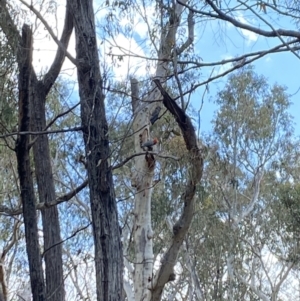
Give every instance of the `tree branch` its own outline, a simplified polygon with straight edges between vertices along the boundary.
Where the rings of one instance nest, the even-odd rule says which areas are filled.
[[[0,135],[0,138],[3,138],[11,136],[20,135],[43,135],[50,134],[61,133],[75,131],[81,131],[82,129],[82,127],[73,127],[75,128],[65,129],[52,130],[46,131],[28,131],[14,132],[3,135]]]
[[[73,22],[73,17],[70,11],[70,1],[65,1],[67,2],[66,6],[65,19],[64,17],[65,22],[60,41],[55,41],[59,47],[56,53],[55,58],[48,72],[44,77],[43,81],[46,93],[47,94],[57,78],[62,66],[66,56],[70,59],[73,64],[76,65],[76,61],[67,51],[67,49],[74,25]],[[49,29],[52,30],[51,27],[46,27],[45,23],[47,24],[44,19],[40,19],[48,30],[50,34],[53,38],[55,40],[52,35]],[[40,12],[37,16],[40,18]]]
[[[173,270],[177,260],[177,257],[185,236],[190,226],[194,211],[194,197],[197,183],[199,182],[202,176],[203,168],[203,160],[201,152],[198,147],[196,134],[190,118],[184,112],[162,87],[160,82],[157,78],[153,80],[163,97],[163,104],[175,118],[181,130],[189,155],[189,159],[187,175],[187,182],[184,193],[182,195],[182,203],[184,204],[183,211],[180,218],[175,224],[173,228],[173,237],[172,242],[168,250],[163,257],[161,267],[157,272],[151,288],[152,292],[152,300],[160,300],[165,284],[170,280],[170,276],[173,274]]]
[[[51,84],[52,80],[51,78],[51,74],[54,75],[57,71],[59,64],[61,67],[64,53],[74,65],[77,66],[77,60],[67,51],[65,47],[68,43],[73,27],[73,17],[70,12],[70,7],[67,0],[67,5],[65,19],[65,24],[61,40],[58,40],[52,29],[43,17],[39,11],[34,8],[32,4],[29,4],[23,0],[20,0],[20,2],[32,11],[38,18],[43,24],[48,31],[50,35],[59,47],[59,50],[57,54],[53,64],[49,71],[49,75],[46,81],[51,80],[47,84],[47,89],[51,87],[53,83]],[[60,72],[60,66],[59,69]]]
[[[117,169],[121,167],[126,163],[135,157],[140,156],[148,154],[146,153],[151,154],[157,156],[161,158],[168,159],[172,159],[177,161],[181,159],[179,158],[174,156],[168,155],[163,155],[156,152],[151,151],[147,151],[147,152],[136,153],[126,158],[121,162],[113,166],[112,165],[112,170]]]
[[[43,257],[41,258],[43,258],[46,252],[47,252],[54,247],[65,242],[66,241],[74,237],[80,232],[88,228],[92,223],[91,222],[89,223],[85,226],[76,230],[75,232],[68,237],[64,239],[59,242],[54,244],[44,251],[41,256]]]
[[[193,11],[191,10],[189,10],[188,19],[187,17],[188,27],[188,35],[187,39],[183,45],[179,48],[176,51],[178,56],[179,55],[184,51],[193,43],[194,39],[194,23],[195,25],[193,18]]]
[[[300,33],[299,31],[280,29],[268,31],[243,23],[228,15],[223,12],[210,0],[206,0],[206,3],[210,5],[210,6],[217,14],[210,13],[195,9],[192,7],[179,0],[177,0],[177,2],[186,7],[195,13],[219,19],[230,22],[232,24],[236,27],[250,31],[266,37],[276,37],[280,36],[291,37],[300,38]]]
[[[73,106],[67,110],[55,116],[56,117],[52,119],[48,124],[44,130],[46,131],[51,125],[55,123],[56,120],[66,115],[70,112],[74,110],[80,103],[79,101],[78,103]]]
[[[49,208],[53,206],[55,206],[61,203],[69,201],[69,200],[85,188],[88,184],[88,180],[85,180],[84,182],[73,190],[64,195],[57,198],[57,199],[52,201],[48,203],[44,203],[46,202],[36,204],[36,208],[37,210],[41,210]],[[18,215],[22,213],[22,207],[17,209],[11,209],[5,206],[0,206],[0,213],[3,213],[10,216],[17,215]]]

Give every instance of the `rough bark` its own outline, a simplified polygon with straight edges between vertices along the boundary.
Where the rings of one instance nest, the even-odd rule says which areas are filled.
[[[62,254],[62,248],[60,232],[60,227],[58,210],[57,206],[52,206],[42,210],[42,218],[44,238],[44,251],[46,283],[46,288],[47,300],[52,301],[62,301],[65,299]],[[55,188],[52,170],[48,136],[45,135],[38,136],[33,145],[34,163],[38,189],[39,201],[41,203],[49,204],[56,199]],[[36,77],[33,78],[32,118],[32,131],[43,131],[46,127],[46,114],[45,107],[46,97],[58,75],[65,58],[65,52],[63,48],[59,48],[54,61],[49,71],[44,77],[43,81],[38,81]],[[69,10],[71,5],[67,4],[65,19],[65,23],[61,39],[62,45],[67,48],[73,27],[73,19]]]
[[[93,4],[91,0],[86,1],[74,0],[71,3],[74,20],[76,40],[76,57],[78,62],[77,71],[81,109],[81,116],[86,158],[86,165],[88,176],[90,195],[95,253],[96,283],[97,281],[97,300],[106,301],[123,300],[123,288],[122,273],[123,269],[122,254],[122,249],[120,237],[120,229],[118,223],[118,217],[112,177],[112,170],[108,163],[110,155],[108,135],[108,127],[105,112],[104,95],[102,89],[102,81],[100,71],[94,20]]]
[[[44,250],[46,251],[44,254],[45,265],[46,287],[47,300],[55,301],[64,300],[63,262],[62,261],[62,246],[59,242],[61,241],[59,219],[57,206],[53,206],[42,210],[42,219],[44,243]],[[49,143],[47,135],[40,135],[33,145],[33,154],[36,178],[38,190],[39,202],[49,203],[55,199],[55,191],[50,156]],[[37,131],[43,130],[46,126],[45,111],[45,90],[42,84],[36,82],[33,86],[34,93],[32,107],[32,130]]]
[[[23,136],[19,136],[16,145],[16,149],[20,186],[25,230],[26,248],[28,256],[32,294],[33,296],[33,301],[41,301],[45,300],[45,290],[41,256],[40,252],[38,235],[35,194],[34,192],[30,158],[29,135],[25,135]],[[30,126],[30,80],[32,72],[32,33],[28,25],[24,25],[22,31],[22,38],[19,49],[19,57],[23,59],[18,60],[19,70],[19,131],[28,131]]]
[[[6,277],[6,273],[4,265],[4,261],[1,257],[0,264],[0,301],[7,301],[7,288]]]

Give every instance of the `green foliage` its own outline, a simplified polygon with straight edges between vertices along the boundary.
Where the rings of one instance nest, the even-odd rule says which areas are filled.
[[[288,211],[290,215],[290,219],[286,220],[287,226],[287,230],[290,231],[295,232],[295,231],[299,232],[300,228],[300,184],[292,184],[288,182],[287,182],[280,185],[277,193],[278,201],[282,203],[286,208]]]
[[[187,240],[190,255],[198,276],[201,280],[200,287],[205,294],[205,300],[257,300],[257,295],[242,279],[248,281],[252,274],[263,279],[276,272],[265,258],[267,253],[279,267],[295,259],[296,246],[295,221],[298,217],[297,200],[300,190],[291,189],[290,180],[296,177],[298,167],[296,142],[293,136],[292,120],[288,113],[290,102],[284,88],[279,85],[270,86],[265,78],[256,74],[251,66],[245,67],[228,77],[228,81],[225,86],[217,95],[216,102],[219,106],[214,121],[214,132],[208,140],[205,169],[194,218]],[[270,288],[267,283],[262,283],[258,290],[268,292]],[[229,275],[228,260],[232,260],[233,275]],[[264,175],[257,188],[257,178],[263,171]],[[189,271],[185,269],[184,273],[189,276]],[[184,263],[184,253],[181,259]],[[258,191],[258,198],[254,196]]]

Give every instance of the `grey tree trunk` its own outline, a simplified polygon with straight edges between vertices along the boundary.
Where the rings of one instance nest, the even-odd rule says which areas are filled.
[[[56,301],[64,301],[64,295],[63,267],[62,256],[62,250],[59,219],[57,206],[53,206],[42,210],[42,219],[44,242],[44,252],[46,284],[46,292],[47,300]],[[48,203],[55,200],[55,189],[50,158],[49,143],[47,135],[40,135],[34,143],[33,146],[34,163],[37,182],[39,201],[41,202]],[[44,130],[46,125],[45,112],[45,99],[46,97],[41,83],[37,82],[33,85],[34,94],[32,108],[32,131],[40,131]]]
[[[63,272],[62,251],[58,210],[56,205],[42,210],[42,218],[44,238],[44,251],[46,283],[46,290],[47,300],[52,301],[63,301],[65,297]],[[38,81],[35,75],[33,78],[32,119],[31,125],[33,131],[41,131],[45,130],[46,124],[46,116],[45,107],[46,97],[55,81],[60,71],[65,58],[65,54],[64,49],[59,48],[54,61],[48,72],[42,81]],[[39,135],[33,145],[34,163],[38,189],[39,201],[47,204],[55,200],[56,196],[52,170],[48,136],[46,135]],[[67,4],[65,16],[65,22],[62,36],[60,41],[66,49],[73,29],[73,18],[70,12],[70,5]]]
[[[108,163],[110,155],[108,135],[108,127],[105,112],[104,96],[102,86],[102,80],[100,72],[94,18],[93,5],[91,0],[86,1],[74,0],[71,3],[74,20],[76,39],[77,70],[81,108],[81,115],[86,158],[86,164],[88,175],[95,251],[95,260],[97,291],[97,301],[116,301],[123,300],[123,288],[122,273],[123,269],[122,248],[120,237],[120,231],[112,177],[112,170]]]
[[[36,204],[29,153],[30,149],[29,141],[30,139],[29,135],[20,135],[17,140],[16,147],[17,160],[23,210],[24,223],[25,229],[26,248],[28,256],[32,294],[33,296],[33,301],[41,301],[45,300],[45,290],[41,256],[40,254],[37,223]],[[24,25],[22,31],[22,38],[18,50],[19,54],[18,66],[19,64],[19,131],[21,132],[30,130],[30,82],[32,71],[32,33],[29,26]]]

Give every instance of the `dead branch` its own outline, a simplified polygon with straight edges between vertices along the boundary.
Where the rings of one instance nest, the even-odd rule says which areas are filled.
[[[11,136],[20,135],[20,136],[27,135],[43,135],[50,134],[61,133],[75,131],[81,131],[82,129],[82,127],[73,127],[75,128],[65,129],[54,130],[44,131],[26,131],[14,132],[2,135],[0,135],[0,138],[3,138]]]
[[[69,201],[69,200],[81,191],[87,186],[89,180],[85,180],[83,183],[71,191],[62,196],[58,197],[57,199],[50,202],[46,204],[45,202],[36,204],[36,208],[37,210],[41,210],[49,208],[57,205],[61,203]],[[22,207],[15,209],[8,208],[7,206],[0,206],[0,213],[5,214],[10,216],[22,214]]]
[[[170,280],[170,276],[173,275],[173,270],[177,261],[177,257],[185,236],[190,226],[194,212],[194,197],[196,190],[196,186],[202,177],[203,167],[203,159],[200,150],[197,145],[197,140],[196,133],[190,118],[186,114],[169,95],[162,86],[158,79],[153,80],[163,97],[163,104],[175,118],[181,130],[186,146],[186,148],[189,154],[189,159],[187,175],[188,180],[183,194],[182,195],[183,210],[181,216],[175,224],[173,228],[173,233],[174,235],[170,246],[163,257],[161,266],[156,275],[151,287],[152,295],[152,300],[160,300],[165,284]]]

